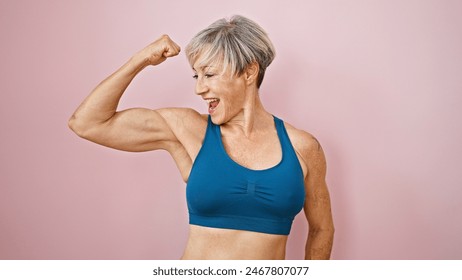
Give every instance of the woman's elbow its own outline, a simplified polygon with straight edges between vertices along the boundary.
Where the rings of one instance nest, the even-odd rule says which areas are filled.
[[[321,234],[331,235],[333,236],[335,232],[335,228],[333,222],[326,222],[322,224],[310,225],[309,230],[311,233],[316,234],[323,233]]]
[[[333,236],[335,233],[335,228],[333,222],[331,221],[330,223],[326,224],[323,228],[323,230]]]
[[[76,134],[80,137],[85,138],[87,138],[87,136],[89,128],[88,124],[87,124],[76,116],[74,113],[68,121],[68,127]]]

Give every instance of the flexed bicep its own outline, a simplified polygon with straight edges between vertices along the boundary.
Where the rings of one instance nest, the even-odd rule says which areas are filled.
[[[169,142],[173,142],[177,141],[176,137],[162,116],[157,111],[143,108],[132,108],[115,113],[111,118],[104,122],[94,126],[85,133],[80,136],[86,139],[99,144],[112,148],[125,151],[137,152],[161,149],[167,149]]]

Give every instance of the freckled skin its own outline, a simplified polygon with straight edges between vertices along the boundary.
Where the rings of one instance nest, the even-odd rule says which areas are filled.
[[[111,148],[132,152],[149,151],[162,149],[168,151],[174,160],[184,181],[188,181],[192,165],[202,145],[207,125],[207,115],[202,115],[190,108],[163,108],[154,110],[139,108],[117,111],[119,100],[135,76],[147,66],[155,66],[177,55],[181,49],[168,35],[164,35],[137,53],[125,64],[96,87],[77,109],[69,121],[69,127],[80,137]],[[221,125],[223,143],[229,156],[238,163],[251,169],[266,169],[273,166],[280,161],[282,154],[272,115],[266,111],[260,99],[256,82],[258,71],[258,63],[250,64],[242,75],[232,76],[229,71],[222,72],[217,65],[205,68],[192,65],[197,75],[196,92],[202,98],[219,98],[220,102],[211,116],[214,123]],[[305,259],[329,259],[331,250],[334,231],[328,189],[325,181],[326,165],[323,151],[318,141],[310,134],[285,123],[286,129],[301,165],[305,178],[305,189],[306,193],[304,210],[310,228],[305,249]],[[210,228],[190,225],[189,237],[182,259],[284,259],[287,240],[287,236],[246,231]]]

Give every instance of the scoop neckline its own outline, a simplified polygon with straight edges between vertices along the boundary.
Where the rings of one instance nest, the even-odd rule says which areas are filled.
[[[274,126],[275,126],[277,133],[279,143],[281,150],[281,158],[279,162],[273,166],[263,169],[252,169],[244,166],[237,162],[229,155],[224,146],[221,131],[221,126],[219,125],[218,124],[219,144],[222,151],[225,155],[226,157],[232,164],[237,166],[242,169],[246,170],[250,172],[256,172],[254,173],[270,171],[280,166],[283,162],[285,157],[285,153],[283,147],[283,145],[281,139],[282,136],[278,127],[277,121],[275,116],[273,115]]]

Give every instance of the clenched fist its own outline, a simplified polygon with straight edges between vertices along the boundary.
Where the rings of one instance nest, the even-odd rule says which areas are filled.
[[[142,56],[146,62],[150,65],[157,65],[165,61],[168,57],[172,57],[178,55],[181,49],[179,45],[178,45],[167,35],[163,35],[158,39],[141,50],[138,54]]]

